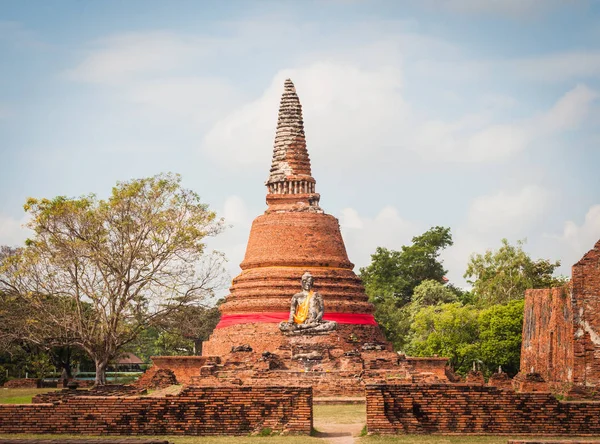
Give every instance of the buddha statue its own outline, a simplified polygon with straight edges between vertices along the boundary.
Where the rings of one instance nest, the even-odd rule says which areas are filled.
[[[324,308],[323,297],[312,289],[314,282],[313,276],[309,272],[305,272],[301,279],[302,291],[296,294],[292,298],[289,319],[279,324],[279,329],[285,334],[293,335],[325,333],[336,329],[337,323],[333,321],[327,321],[323,320]]]

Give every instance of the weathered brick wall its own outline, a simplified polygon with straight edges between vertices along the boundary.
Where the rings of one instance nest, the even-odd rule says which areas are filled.
[[[13,379],[6,382],[3,386],[5,388],[34,388],[39,387],[40,383],[39,379],[31,378],[22,378],[18,379]]]
[[[572,294],[574,333],[574,340],[573,347],[574,359],[573,380],[574,384],[584,386],[596,386],[600,384],[600,331],[600,241],[598,241],[593,248],[577,263],[572,268]]]
[[[558,440],[548,440],[544,439],[543,441],[539,440],[534,440],[529,439],[525,440],[508,440],[507,444],[598,444],[600,441],[595,440],[591,441],[586,439],[584,440],[581,439],[567,440],[562,439]]]
[[[520,374],[538,373],[547,381],[553,389],[568,391],[572,385],[574,391],[580,390],[589,391],[600,384],[600,317],[600,241],[572,267],[572,276],[570,284],[563,288],[528,290],[525,296],[523,338]]]
[[[312,389],[308,387],[187,387],[180,395],[161,398],[129,397],[74,397],[52,404],[0,405],[0,433],[59,433],[103,435],[240,435],[259,431],[266,427],[278,432],[309,434],[312,427]]]
[[[192,381],[192,377],[199,376],[202,367],[206,365],[220,362],[219,357],[209,356],[152,356],[151,358],[153,365],[140,377],[136,383],[137,387],[149,387],[154,377],[159,370],[171,370],[175,375],[177,382],[181,384],[190,384]]]
[[[130,385],[106,385],[88,389],[80,390],[64,389],[38,394],[32,398],[32,403],[40,404],[47,403],[51,403],[59,401],[63,401],[68,398],[85,396],[104,397],[115,397],[136,396],[146,394],[146,390]]]
[[[404,384],[402,385],[367,385],[366,390],[367,412],[367,425],[369,433],[419,433],[428,434],[443,433],[480,434],[491,433],[557,435],[561,434],[588,435],[600,433],[600,402],[561,402],[549,393],[520,393],[489,386],[458,384],[436,384],[426,385]]]
[[[527,290],[525,297],[523,335],[521,354],[521,374],[538,373],[548,382],[560,381],[565,382],[572,382],[573,372],[573,326],[572,322],[573,314],[570,295],[567,288],[552,288],[548,289],[541,289]]]

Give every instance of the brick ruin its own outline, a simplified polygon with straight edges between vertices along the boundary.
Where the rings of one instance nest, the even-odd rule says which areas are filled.
[[[558,288],[527,290],[525,297],[523,336],[520,373],[515,378],[518,384],[523,385],[537,376],[537,381],[544,389],[574,396],[590,396],[597,397],[596,388],[600,383],[600,241],[572,267],[572,277],[570,283],[564,287]]]
[[[369,433],[388,434],[404,433],[417,434],[500,434],[565,435],[600,435],[600,402],[571,402],[559,401],[551,393],[517,393],[513,391],[489,386],[461,384],[405,384],[403,385],[366,385],[367,411],[367,426]]]
[[[128,435],[233,435],[256,433],[267,427],[276,433],[311,433],[313,396],[366,396],[368,433],[515,434],[600,434],[600,402],[562,402],[549,392],[595,396],[594,389],[600,381],[600,296],[600,242],[573,267],[571,283],[563,288],[528,290],[525,299],[521,371],[513,381],[503,372],[492,375],[487,383],[479,371],[470,371],[464,384],[447,370],[447,358],[413,358],[394,353],[373,317],[374,307],[370,304],[348,258],[337,219],[321,210],[307,152],[300,103],[291,80],[287,80],[281,102],[271,170],[267,184],[267,211],[254,220],[240,274],[234,280],[225,303],[221,305],[222,320],[203,347],[203,356],[153,356],[153,366],[132,386],[87,391],[67,390],[37,396],[32,405],[0,405],[0,433],[58,433]],[[299,289],[300,277],[308,270],[315,278],[315,289],[324,297],[325,311],[323,319],[337,322],[337,330],[311,335],[285,335],[277,324],[288,319],[291,298]],[[147,396],[146,388],[172,388],[173,383],[184,384],[181,393]]]
[[[310,353],[316,347],[340,355],[368,343],[381,344],[386,350],[391,350],[373,316],[374,307],[368,300],[361,282],[353,271],[353,264],[349,261],[337,219],[325,213],[319,205],[320,196],[316,191],[316,182],[311,173],[311,165],[306,145],[301,105],[292,82],[288,79],[285,83],[280,105],[270,173],[267,181],[266,212],[253,221],[244,259],[240,265],[242,272],[234,279],[225,303],[220,306],[221,321],[208,341],[203,344],[203,355],[223,356],[236,346],[249,345],[256,354],[266,352],[282,354]],[[319,339],[317,346],[308,341],[283,336],[277,323],[288,319],[291,297],[299,291],[301,275],[308,271],[315,277],[315,289],[323,296],[325,303],[325,320],[335,320],[338,324],[338,330]]]
[[[0,404],[0,433],[35,433],[105,435],[237,435],[260,432],[267,428],[276,433],[310,434],[313,422],[312,409],[312,391],[310,387],[222,387],[188,387],[176,396],[156,397],[128,396],[89,396],[93,393],[50,398],[40,398],[37,403],[16,405]]]
[[[398,356],[386,340],[373,316],[374,306],[369,302],[360,279],[354,272],[342,238],[338,220],[322,211],[307,149],[301,105],[293,83],[287,79],[281,99],[270,173],[267,182],[266,211],[253,221],[241,272],[233,281],[229,294],[220,308],[221,320],[207,342],[203,342],[203,357],[153,357],[153,366],[140,381],[140,385],[149,384],[157,370],[170,369],[181,384],[212,385],[220,383],[253,384],[271,383],[289,385],[312,385],[316,396],[363,396],[365,382],[405,381],[446,381],[446,358],[410,358]],[[285,335],[278,327],[279,322],[288,320],[292,296],[300,290],[300,278],[306,271],[313,275],[317,292],[323,297],[325,310],[323,320],[337,322],[337,330],[311,335]]]

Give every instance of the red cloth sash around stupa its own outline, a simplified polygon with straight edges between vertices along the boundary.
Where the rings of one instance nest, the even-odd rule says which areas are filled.
[[[222,315],[221,319],[216,327],[217,329],[227,327],[232,325],[250,323],[278,323],[282,321],[287,321],[289,317],[289,312],[264,312],[260,313],[228,314]],[[377,325],[373,315],[369,314],[339,313],[325,313],[322,319],[329,321],[334,321],[341,324]]]

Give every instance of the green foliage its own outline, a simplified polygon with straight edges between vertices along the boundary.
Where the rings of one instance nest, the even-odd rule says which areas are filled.
[[[423,307],[415,314],[411,329],[411,338],[406,350],[408,354],[415,356],[430,356],[437,355],[449,358],[450,365],[459,373],[466,373],[469,369],[472,361],[478,358],[479,351],[478,336],[478,310],[471,306],[463,306],[459,303],[450,303]]]
[[[414,290],[411,304],[416,307],[432,306],[445,303],[456,302],[458,298],[454,291],[446,286],[437,281],[431,280],[423,280]]]
[[[495,305],[480,312],[479,319],[480,358],[485,364],[490,374],[500,366],[512,377],[519,371],[523,320],[524,300],[515,300],[502,305]]]
[[[162,318],[149,327],[143,329],[136,339],[126,346],[125,350],[135,354],[148,363],[149,357],[157,355],[196,355],[201,354],[201,345],[203,341],[207,340],[219,321],[220,317],[218,306],[209,308],[198,305],[188,305]]]
[[[375,306],[375,317],[389,341],[393,343],[395,349],[400,350],[406,345],[407,336],[412,320],[412,312],[405,306],[411,302],[415,288],[425,281],[443,282],[445,271],[439,257],[440,251],[452,244],[450,229],[437,226],[412,239],[412,245],[402,247],[400,251],[389,250],[379,246],[371,257],[371,265],[360,269],[360,274],[365,286],[366,292]],[[421,296],[425,298],[449,297],[447,293],[443,290],[436,295],[428,292],[440,290],[429,283],[430,287],[422,290]]]
[[[397,307],[397,300],[391,297],[387,296],[378,299],[375,305],[376,309],[375,315],[379,324],[386,333],[386,337],[393,345],[396,350],[403,350],[407,343],[410,331],[411,325],[413,323],[415,314],[420,311],[422,307],[439,305],[445,303],[454,302],[458,299],[453,291],[437,281],[431,280],[425,280],[415,288],[411,302],[401,307]]]
[[[565,279],[552,276],[555,270],[560,265],[560,261],[552,262],[546,259],[532,260],[522,248],[524,241],[518,241],[516,246],[510,245],[506,239],[502,239],[502,246],[496,251],[489,250],[482,254],[475,254],[471,256],[467,269],[464,276],[470,284],[472,284],[477,303],[486,306],[505,303],[512,300],[523,299],[526,288],[544,288],[564,285]]]
[[[411,314],[406,306],[398,307],[396,299],[391,296],[385,295],[374,301],[375,309],[375,317],[379,325],[385,334],[387,340],[393,344],[395,350],[403,350],[406,342],[411,322]]]
[[[366,423],[361,430],[358,436],[360,437],[364,437],[368,435],[368,429]]]
[[[480,309],[472,305],[462,305],[458,302],[421,307],[415,314],[410,329],[410,341],[407,346],[407,353],[417,356],[430,356],[435,355],[449,357],[451,366],[459,373],[464,374],[470,370],[473,361],[481,361],[484,372],[489,375],[500,367],[512,376],[519,371],[524,301],[518,300],[503,304],[495,305],[485,309]]]
[[[222,255],[204,255],[206,237],[220,232],[223,225],[194,192],[181,187],[181,177],[167,174],[118,183],[107,200],[99,200],[94,194],[78,198],[28,199],[24,207],[31,217],[28,226],[35,234],[21,251],[0,267],[0,288],[19,295],[29,306],[26,332],[29,340],[42,344],[53,338],[58,342],[52,345],[75,345],[85,350],[96,363],[98,384],[104,384],[104,373],[109,362],[146,327],[183,307],[214,296],[214,289],[223,285]]]
[[[50,373],[54,372],[55,368],[50,359],[46,353],[38,353],[33,355],[29,356],[27,366],[29,370],[34,374],[29,376],[41,379],[47,377]]]
[[[193,355],[194,343],[192,340],[184,338],[178,331],[161,331],[158,335],[155,343],[156,347],[157,355]]]
[[[4,366],[0,365],[0,386],[2,386],[8,379],[7,374],[7,370]]]
[[[257,435],[263,437],[270,436],[273,434],[273,430],[271,428],[267,427],[263,427],[259,432]]]
[[[445,227],[435,226],[419,236],[413,237],[411,246],[402,246],[400,251],[389,250],[379,246],[371,257],[371,264],[359,271],[367,293],[374,301],[385,295],[392,296],[396,299],[398,306],[404,305],[410,301],[415,287],[425,280],[433,280],[441,283],[446,272],[439,258],[440,251],[453,244],[450,229]]]

